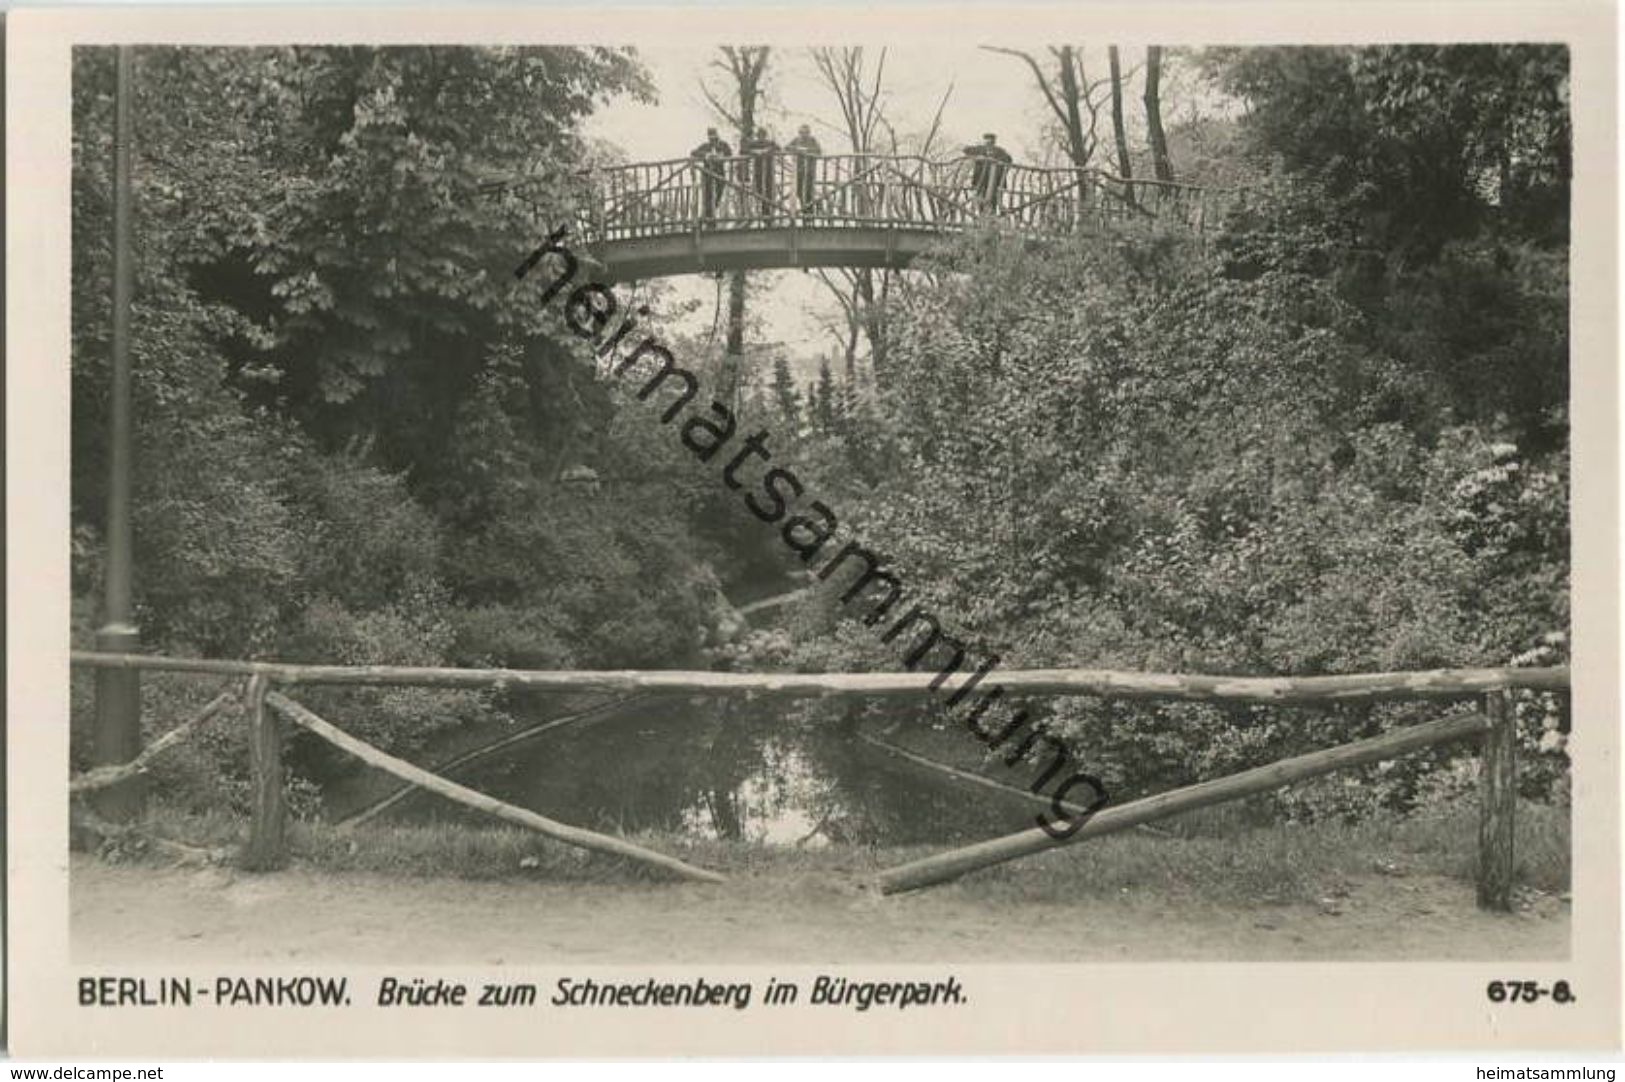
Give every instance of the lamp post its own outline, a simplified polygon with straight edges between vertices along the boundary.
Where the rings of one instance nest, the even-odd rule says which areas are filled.
[[[131,258],[131,86],[132,46],[118,46],[115,97],[113,244],[114,248],[108,492],[106,542],[104,622],[95,635],[98,651],[130,654],[139,647],[139,634],[133,620],[131,494],[132,448],[130,328],[133,268]],[[96,704],[92,757],[94,765],[119,764],[133,760],[141,748],[139,671],[100,667],[97,671]],[[145,790],[137,777],[96,793],[95,808],[102,816],[116,821],[134,819],[142,810]]]

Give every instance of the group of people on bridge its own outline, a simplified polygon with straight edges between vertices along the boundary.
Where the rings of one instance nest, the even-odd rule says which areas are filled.
[[[866,194],[873,185],[857,175],[841,178],[821,178],[822,149],[807,124],[802,124],[796,137],[781,148],[765,127],[758,127],[742,142],[737,156],[715,127],[707,129],[707,138],[688,155],[699,164],[699,221],[706,226],[715,226],[718,208],[731,188],[746,208],[743,217],[768,223],[779,217],[808,218],[834,212],[825,199],[840,193]],[[963,158],[971,161],[968,204],[987,214],[997,210],[1012,157],[997,142],[996,133],[986,133],[982,142],[963,148]],[[777,163],[788,155],[793,161],[794,204],[780,202]]]

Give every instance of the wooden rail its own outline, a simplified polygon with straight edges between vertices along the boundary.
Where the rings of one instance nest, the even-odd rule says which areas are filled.
[[[830,696],[913,696],[936,690],[937,674],[906,672],[860,673],[728,673],[675,670],[570,671],[363,666],[334,666],[176,658],[74,651],[69,660],[78,665],[247,676],[261,672],[278,684],[517,689],[593,692],[683,692],[713,696],[825,697]],[[1349,703],[1425,698],[1449,699],[1508,689],[1563,691],[1569,687],[1569,669],[1507,667],[1289,678],[1141,673],[1086,669],[1015,670],[999,673],[994,681],[1010,694],[1095,696],[1112,698],[1211,701],[1283,705]],[[953,678],[939,685],[944,694],[951,693],[958,683]]]
[[[1258,767],[1238,774],[1098,811],[1071,836],[1060,840],[1038,828],[915,861],[881,874],[881,890],[890,894],[942,882],[978,869],[1161,819],[1193,808],[1235,799],[1454,740],[1477,736],[1484,741],[1481,771],[1478,900],[1485,909],[1511,909],[1516,795],[1516,733],[1511,691],[1567,692],[1568,668],[1499,668],[1307,677],[1258,677],[1136,673],[1086,669],[1019,670],[1001,673],[995,682],[1009,693],[1290,705],[1482,698],[1483,709]],[[272,689],[278,685],[385,686],[673,693],[713,696],[913,696],[951,693],[966,677],[937,686],[931,673],[748,674],[687,671],[553,671],[309,665],[74,651],[72,664],[101,669],[143,669],[245,678],[243,700],[250,727],[253,816],[241,863],[252,870],[278,867],[285,859],[285,810],[280,738],[274,715],[280,715],[364,760],[417,786],[576,846],[635,859],[699,881],[719,882],[722,876],[610,836],[563,824],[468,789],[364,743]],[[75,793],[117,783],[144,770],[150,759],[216,714],[232,697],[227,693],[129,763],[69,779]]]
[[[684,878],[707,882],[722,882],[723,876],[617,838],[567,825],[474,791],[381,751],[330,724],[299,704],[277,693],[267,696],[268,704],[284,717],[371,765],[438,795],[576,847],[629,858],[671,871]]]
[[[960,769],[916,753],[884,739],[859,731],[856,735],[859,741],[885,755],[900,760],[921,770],[941,775],[959,784],[979,787],[1045,809],[1051,808],[1052,801],[1050,797],[1005,784],[980,774]],[[1085,807],[1062,800],[1060,810],[1071,816],[1080,816],[1089,814]]]
[[[927,857],[883,872],[880,880],[883,893],[895,893],[943,882],[982,868],[1144,824],[1197,808],[1264,792],[1339,770],[1369,764],[1441,743],[1490,732],[1494,724],[1482,714],[1475,712],[1401,729],[1361,741],[1276,762],[1219,779],[1168,792],[1099,811],[1071,837],[1059,840],[1037,828]]]
[[[535,739],[549,732],[566,727],[585,728],[635,704],[654,700],[653,696],[629,696],[602,703],[542,722],[439,763],[433,768],[432,773],[445,775],[515,746]],[[407,798],[419,788],[408,781],[394,791],[363,807],[337,822],[337,827],[342,830],[357,827],[381,815]]]
[[[195,730],[237,699],[236,690],[227,690],[214,697],[195,715],[162,735],[133,759],[125,763],[98,767],[70,780],[70,793],[74,794],[102,789],[144,774],[152,762],[167,749],[182,742]]]

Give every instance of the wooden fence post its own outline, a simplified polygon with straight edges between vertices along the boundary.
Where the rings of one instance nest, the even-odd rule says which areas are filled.
[[[286,814],[279,720],[265,705],[270,681],[264,673],[258,673],[250,678],[244,698],[249,727],[251,786],[251,817],[248,841],[240,854],[239,865],[247,871],[266,871],[282,867],[286,860],[285,839]]]
[[[1490,724],[1484,736],[1481,757],[1479,847],[1477,879],[1477,900],[1480,908],[1507,911],[1512,908],[1511,893],[1514,870],[1514,834],[1517,787],[1515,714],[1509,691],[1491,691],[1485,695],[1485,715]]]

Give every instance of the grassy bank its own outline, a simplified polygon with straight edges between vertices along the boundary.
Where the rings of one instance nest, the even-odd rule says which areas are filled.
[[[1347,883],[1363,877],[1432,875],[1471,880],[1475,875],[1477,815],[1475,806],[1463,805],[1432,816],[1342,824],[1280,825],[1185,837],[1126,832],[980,872],[946,888],[979,897],[1056,903],[1145,891],[1233,904],[1292,903],[1335,897]],[[292,860],[310,869],[400,876],[616,884],[664,882],[662,874],[631,862],[573,849],[519,829],[379,823],[348,830],[302,821],[290,827]],[[837,846],[803,849],[641,834],[633,840],[768,889],[803,890],[812,879],[862,879],[879,870],[936,851],[928,846],[876,848]],[[1567,809],[1524,803],[1517,814],[1518,883],[1550,894],[1569,890],[1570,829]],[[154,834],[210,849],[230,849],[240,838],[243,824],[226,816],[189,816],[161,807],[154,810],[148,827]]]

